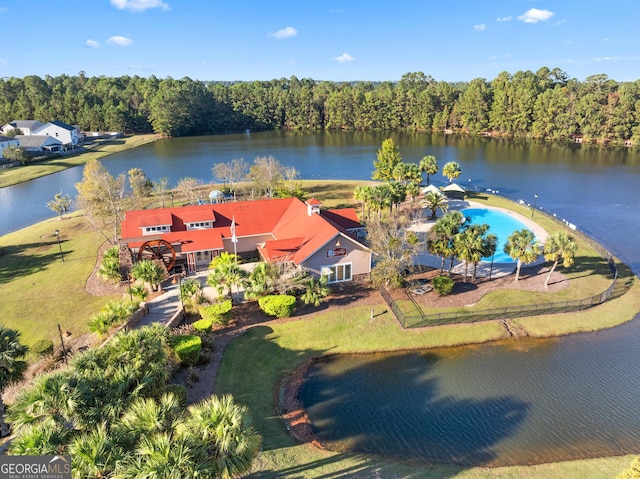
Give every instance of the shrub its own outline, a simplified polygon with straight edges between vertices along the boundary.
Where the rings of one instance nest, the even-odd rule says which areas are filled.
[[[185,408],[187,407],[188,391],[184,386],[176,384],[169,384],[164,387],[162,391],[163,394],[173,394],[178,400],[181,406]]]
[[[40,356],[46,356],[52,354],[54,349],[54,345],[52,340],[48,339],[41,339],[31,346],[31,351],[35,353]]]
[[[450,294],[455,284],[453,279],[449,277],[445,276],[437,276],[432,281],[434,289],[440,296],[445,296]]]
[[[197,364],[200,357],[201,347],[201,338],[196,335],[177,335],[171,337],[172,346],[181,364],[189,366]]]
[[[231,300],[227,299],[210,305],[199,306],[198,310],[203,320],[210,320],[214,324],[222,325],[223,326],[227,325],[230,319],[231,315],[232,304]]]
[[[205,319],[202,319],[198,320],[193,323],[193,328],[196,333],[199,332],[204,332],[208,333],[212,331],[212,329],[213,321],[209,318]]]
[[[295,307],[296,299],[294,296],[288,295],[268,295],[258,299],[259,308],[268,315],[278,318],[285,318],[291,316]]]

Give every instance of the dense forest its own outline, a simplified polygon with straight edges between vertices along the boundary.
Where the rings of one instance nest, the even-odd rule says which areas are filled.
[[[331,82],[295,78],[248,82],[208,82],[180,79],[130,76],[114,77],[86,77],[83,72],[76,76],[0,78],[0,125],[16,119],[60,120],[89,131],[156,132],[172,137],[221,131],[252,129],[428,131],[450,130],[474,135],[485,134],[556,141],[572,140],[578,134],[587,143],[622,145],[628,139],[640,142],[640,81],[618,83],[604,74],[590,76],[583,82],[569,78],[563,70],[544,67],[536,71],[501,72],[493,81],[477,78],[467,83],[453,83],[436,80],[420,72],[404,74],[398,82]]]

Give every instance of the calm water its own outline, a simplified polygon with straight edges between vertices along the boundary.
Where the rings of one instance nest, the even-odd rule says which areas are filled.
[[[470,223],[479,225],[486,224],[490,225],[489,233],[496,235],[498,241],[496,251],[492,259],[498,263],[512,263],[516,262],[504,251],[504,247],[507,242],[508,237],[515,231],[523,229],[529,229],[526,225],[512,217],[500,211],[483,208],[466,208],[461,211],[464,216],[470,218]]]
[[[432,350],[426,353],[342,356],[318,363],[301,393],[321,439],[335,449],[375,452],[439,463],[480,464],[534,463],[640,451],[640,409],[637,398],[640,390],[640,320],[603,332],[539,341],[519,339],[499,344]],[[139,166],[154,180],[167,176],[172,184],[189,175],[210,182],[212,165],[241,157],[250,162],[256,157],[272,155],[283,164],[297,167],[304,178],[369,179],[376,152],[385,137],[393,136],[405,161],[419,161],[424,155],[435,155],[441,167],[447,161],[459,161],[463,173],[458,182],[467,187],[493,190],[531,204],[538,193],[537,206],[574,224],[603,243],[638,273],[640,269],[640,216],[636,197],[640,179],[640,157],[636,150],[607,150],[416,134],[302,133],[268,132],[164,140],[107,158],[102,162],[115,175]],[[45,205],[58,191],[75,196],[74,184],[82,178],[81,166],[22,185],[0,189],[0,235],[53,216]],[[443,184],[446,180],[437,174],[433,182]]]

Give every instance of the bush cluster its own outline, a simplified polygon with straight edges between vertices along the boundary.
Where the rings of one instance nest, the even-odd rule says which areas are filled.
[[[181,364],[189,366],[196,365],[200,358],[202,341],[199,335],[175,335],[171,337],[171,344]]]
[[[455,283],[453,279],[449,277],[445,276],[437,276],[432,281],[434,289],[439,295],[444,296],[448,295],[451,293]]]
[[[209,321],[214,324],[225,326],[229,323],[231,317],[232,301],[228,299],[209,305],[203,305],[198,308],[198,310],[203,320]]]
[[[259,308],[268,315],[278,318],[283,318],[290,317],[293,313],[296,302],[296,297],[289,295],[268,295],[258,299]]]

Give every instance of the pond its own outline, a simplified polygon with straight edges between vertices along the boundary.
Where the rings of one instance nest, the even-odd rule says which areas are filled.
[[[413,352],[331,356],[317,361],[310,369],[298,397],[308,413],[320,442],[330,450],[375,454],[415,462],[472,466],[521,465],[637,453],[640,442],[640,413],[637,405],[640,377],[637,373],[639,322],[635,321],[610,330],[564,338],[539,340],[528,338],[481,345]]]

